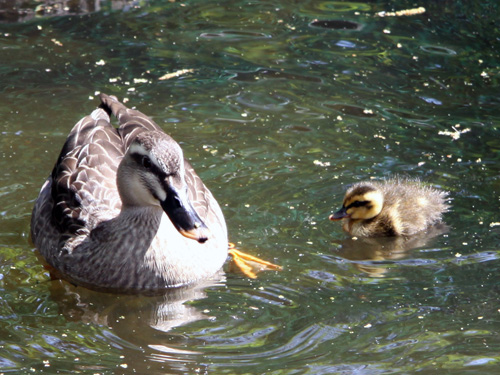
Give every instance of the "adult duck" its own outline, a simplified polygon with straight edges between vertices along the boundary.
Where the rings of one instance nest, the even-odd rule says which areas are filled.
[[[101,106],[78,122],[70,132],[52,172],[43,185],[34,207],[31,222],[31,239],[41,254],[57,274],[75,284],[101,290],[126,292],[159,290],[194,283],[214,276],[225,262],[228,252],[227,228],[222,212],[215,198],[185,158],[179,144],[148,117],[137,110],[129,109],[112,96],[100,94]],[[119,120],[118,129],[111,124],[111,113]]]

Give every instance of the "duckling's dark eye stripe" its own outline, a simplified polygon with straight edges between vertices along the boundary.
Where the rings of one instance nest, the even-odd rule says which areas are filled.
[[[361,207],[366,205],[370,202],[368,201],[356,201],[352,203],[348,206],[345,208],[348,209],[354,207]]]

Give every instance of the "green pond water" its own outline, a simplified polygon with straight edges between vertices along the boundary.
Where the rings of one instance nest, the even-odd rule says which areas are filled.
[[[39,2],[5,2],[0,17],[0,373],[99,374],[497,374],[500,367],[500,87],[500,55],[499,4],[495,1],[250,1],[97,1],[65,2],[59,7],[41,7]],[[102,294],[50,279],[29,240],[29,222],[34,201],[74,123],[97,107],[99,91],[115,95],[150,116],[178,142],[223,209],[231,239],[241,249],[283,266],[283,270],[263,272],[255,281],[227,270],[224,281],[154,297]],[[346,187],[359,180],[389,177],[396,174],[417,178],[450,192],[453,209],[445,215],[447,232],[431,231],[408,242],[351,240],[327,215],[339,208]],[[376,14],[425,6],[425,14],[380,17]],[[162,80],[165,74],[180,71],[181,75]]]

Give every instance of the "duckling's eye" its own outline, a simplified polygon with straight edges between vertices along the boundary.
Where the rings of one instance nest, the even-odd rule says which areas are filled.
[[[144,155],[141,159],[141,163],[144,168],[149,169],[152,167],[152,163],[149,157]]]
[[[351,207],[360,207],[364,206],[369,202],[367,201],[357,201],[353,202],[350,206]]]

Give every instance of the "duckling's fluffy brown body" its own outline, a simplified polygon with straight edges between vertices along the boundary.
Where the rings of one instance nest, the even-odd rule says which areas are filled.
[[[333,220],[345,219],[343,229],[351,235],[359,237],[402,236],[409,236],[419,232],[441,221],[442,214],[448,210],[449,206],[446,201],[449,193],[424,185],[419,181],[400,178],[378,182],[363,182],[353,185],[346,193],[342,209],[329,217]]]

